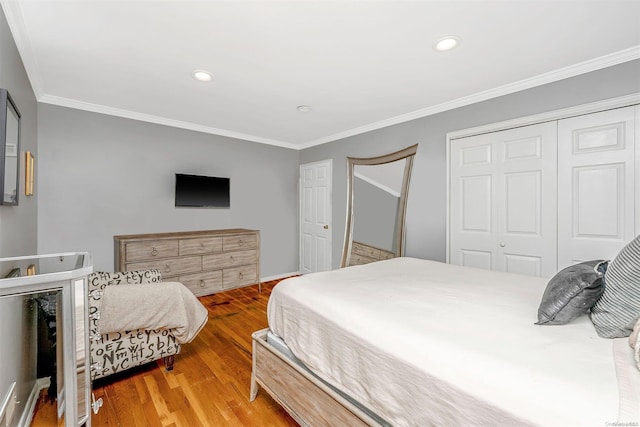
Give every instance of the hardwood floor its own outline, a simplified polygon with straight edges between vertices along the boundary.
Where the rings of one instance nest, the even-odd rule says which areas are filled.
[[[277,281],[262,284],[262,294],[256,285],[198,298],[209,309],[209,321],[193,342],[182,346],[181,352],[176,358],[174,370],[168,373],[160,361],[105,378],[94,383],[94,392],[96,399],[102,397],[104,403],[99,413],[92,416],[92,426],[108,426],[297,426],[297,424],[264,390],[260,390],[254,403],[248,401],[251,370],[251,332],[267,327],[266,308],[268,298],[273,287]],[[54,404],[40,400],[32,427],[56,425]]]

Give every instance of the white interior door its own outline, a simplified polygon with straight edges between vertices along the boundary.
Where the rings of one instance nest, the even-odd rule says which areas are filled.
[[[328,160],[302,165],[300,169],[300,233],[301,238],[300,247],[300,270],[302,274],[324,271],[331,269],[331,233],[332,229],[331,218],[331,193],[332,161]]]
[[[556,272],[556,235],[557,159],[556,155],[557,127],[555,122],[540,124],[459,139],[451,142],[450,170],[450,262],[459,265],[545,277],[552,277]]]
[[[560,120],[558,129],[559,157],[559,216],[558,267],[562,268],[581,261],[599,259],[612,259],[626,243],[633,239],[638,231],[635,227],[635,195],[637,183],[635,159],[638,155],[635,124],[638,107],[628,107]]]

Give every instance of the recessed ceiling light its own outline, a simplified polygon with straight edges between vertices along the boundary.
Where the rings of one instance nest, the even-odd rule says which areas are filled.
[[[455,36],[447,36],[438,40],[434,45],[434,50],[441,52],[448,51],[454,49],[458,45],[459,39]]]
[[[310,112],[312,109],[312,107],[308,105],[301,105],[297,107],[296,107],[298,111],[303,112]]]
[[[213,79],[213,74],[205,70],[196,70],[192,72],[192,76],[197,80],[203,82],[207,82]]]

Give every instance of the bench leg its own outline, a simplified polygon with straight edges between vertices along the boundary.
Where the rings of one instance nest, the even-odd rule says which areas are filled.
[[[175,356],[176,355],[171,355],[163,358],[166,370],[168,371],[172,371],[174,366]]]

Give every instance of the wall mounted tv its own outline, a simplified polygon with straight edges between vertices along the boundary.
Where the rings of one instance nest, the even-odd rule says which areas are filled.
[[[196,207],[219,208],[230,208],[230,179],[228,178],[175,173],[175,207]]]

